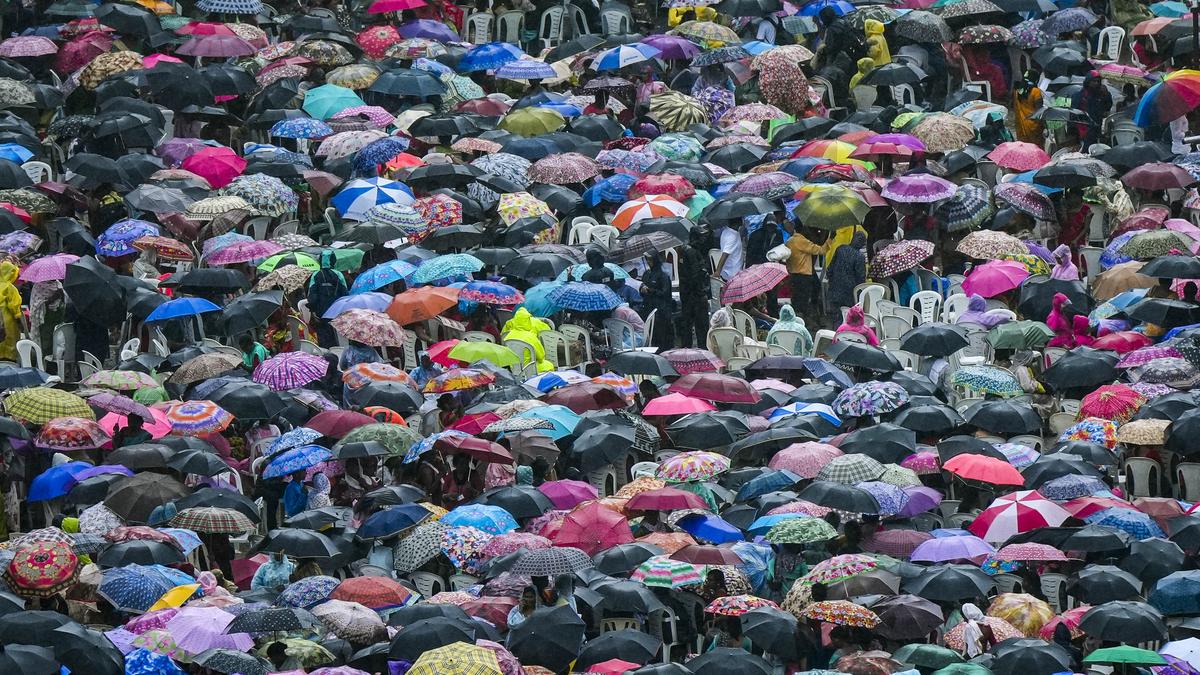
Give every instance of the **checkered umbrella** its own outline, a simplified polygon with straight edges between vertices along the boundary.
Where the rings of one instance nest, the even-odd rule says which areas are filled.
[[[878,478],[883,472],[883,465],[869,456],[862,454],[851,454],[832,457],[824,467],[817,474],[817,479],[830,481],[850,485],[866,481],[872,481]]]
[[[5,413],[15,418],[37,424],[43,424],[54,418],[63,417],[75,417],[95,420],[94,412],[83,398],[65,391],[43,387],[14,390],[4,401]]]
[[[239,535],[255,529],[255,524],[245,515],[238,510],[213,507],[194,507],[179,512],[170,522],[172,526],[191,530],[202,533],[225,534]]]
[[[587,282],[570,282],[562,285],[552,290],[547,298],[554,308],[584,312],[589,311],[602,311],[614,309],[623,302],[611,289],[604,285]]]
[[[774,288],[788,276],[787,268],[783,264],[767,262],[750,266],[740,271],[731,278],[722,291],[721,300],[723,304],[728,304],[747,301],[757,296],[764,294]]]
[[[495,652],[486,647],[458,642],[423,652],[409,670],[412,675],[501,675],[502,671]]]

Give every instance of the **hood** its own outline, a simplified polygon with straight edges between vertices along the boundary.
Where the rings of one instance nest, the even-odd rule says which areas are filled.
[[[533,317],[525,307],[521,307],[516,311],[511,319],[505,324],[505,331],[530,331],[532,328],[532,323]]]
[[[857,306],[853,306],[849,308],[845,321],[846,324],[853,327],[862,327],[865,322],[865,316],[861,307]]]
[[[884,30],[884,24],[877,20],[869,19],[864,22],[864,29],[867,36],[883,35]]]
[[[865,233],[861,231],[855,231],[852,238],[851,244],[852,248],[861,249],[865,248],[867,241],[867,237]]]
[[[785,304],[780,308],[779,317],[779,322],[796,322],[796,317],[795,312],[790,304]]]
[[[1060,245],[1053,251],[1052,256],[1056,262],[1064,264],[1070,261],[1071,252],[1069,247],[1065,245]]]
[[[869,73],[875,66],[873,59],[864,57],[858,60],[857,63],[858,72],[865,74]]]
[[[967,311],[981,313],[987,310],[986,299],[976,293],[970,296],[967,308]]]
[[[1062,306],[1068,301],[1068,297],[1062,293],[1056,293],[1052,300],[1052,305],[1053,309],[1057,310],[1061,310]]]
[[[1090,320],[1086,315],[1078,314],[1072,318],[1072,324],[1073,332],[1080,335],[1088,333],[1090,328]]]
[[[0,281],[5,283],[12,284],[17,280],[19,273],[19,268],[14,264],[5,260],[4,262],[0,263]]]

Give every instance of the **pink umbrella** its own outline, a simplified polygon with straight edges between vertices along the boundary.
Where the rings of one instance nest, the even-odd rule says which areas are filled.
[[[50,281],[60,281],[65,279],[66,271],[66,266],[79,260],[79,256],[68,254],[56,254],[34,260],[19,274],[19,280],[32,283],[38,283]]]
[[[571,509],[583,502],[598,499],[598,493],[592,485],[581,481],[563,480],[545,482],[537,488],[550,499],[556,509]]]
[[[1189,247],[1192,253],[1200,252],[1200,228],[1186,220],[1177,218],[1173,218],[1165,221],[1164,228],[1170,230],[1181,233],[1192,239],[1193,243]]]
[[[964,293],[968,295],[979,295],[986,298],[994,297],[1017,288],[1026,279],[1030,276],[1029,271],[1021,264],[1013,261],[999,260],[993,260],[978,266],[972,270],[962,285]]]
[[[176,53],[190,56],[224,58],[239,56],[247,56],[257,53],[256,48],[240,37],[229,35],[201,35],[190,39],[176,49]]]
[[[7,39],[0,43],[0,56],[9,57],[36,57],[54,54],[59,50],[51,39],[41,36],[18,36]]]
[[[594,502],[578,508],[566,516],[560,529],[553,538],[555,546],[574,547],[585,551],[589,556],[619,544],[633,542],[633,537],[628,522],[622,514],[598,502]]]
[[[373,14],[396,12],[415,9],[427,5],[423,0],[377,0],[368,9],[368,13]]]
[[[215,266],[243,263],[261,259],[277,254],[284,250],[280,245],[268,240],[260,241],[240,241],[220,249],[206,258],[207,264]]]
[[[143,58],[143,64],[145,68],[150,69],[161,63],[183,63],[183,60],[166,54],[156,53],[147,56]]]
[[[845,454],[838,448],[827,444],[816,442],[804,442],[793,444],[777,452],[768,463],[769,468],[787,470],[808,479],[815,478],[820,470],[832,459]]]
[[[63,46],[55,57],[53,69],[61,74],[65,75],[85,66],[98,56],[109,51],[113,45],[113,38],[101,32],[89,32],[75,39]]]
[[[151,435],[152,439],[158,439],[169,435],[172,428],[165,411],[154,408],[149,409],[155,421],[143,424],[143,428]],[[128,423],[128,416],[110,412],[102,417],[98,423],[111,437],[117,429],[124,428]]]
[[[206,148],[192,155],[183,161],[182,168],[206,179],[215,190],[225,186],[244,171],[247,163],[231,149],[227,147]]]
[[[1018,141],[1012,141],[999,144],[986,156],[997,165],[1003,168],[1022,172],[1041,168],[1050,162],[1050,157],[1042,148],[1031,143]]]
[[[204,608],[184,607],[166,624],[166,628],[181,649],[191,654],[197,654],[210,648],[222,648],[246,651],[254,646],[253,638],[247,633],[224,634],[225,628],[235,619],[234,615],[219,608]]]
[[[888,133],[872,136],[866,139],[870,143],[885,142],[906,146],[916,151],[925,151],[926,147],[924,142],[918,138],[909,134],[897,133]]]
[[[646,416],[662,415],[666,416],[673,415],[683,415],[716,410],[716,408],[704,400],[690,397],[682,394],[673,393],[651,400],[645,407],[642,414]]]
[[[951,197],[955,195],[957,186],[949,181],[929,174],[912,174],[898,177],[888,182],[881,192],[881,196],[892,201],[904,203],[930,203]]]
[[[775,390],[785,393],[789,393],[795,389],[795,387],[779,380],[775,379],[758,379],[751,381],[751,386],[755,389],[759,391]]]
[[[324,377],[330,364],[322,358],[305,352],[295,351],[281,353],[262,362],[253,372],[252,379],[261,384],[265,384],[274,391],[282,391],[300,387]]]

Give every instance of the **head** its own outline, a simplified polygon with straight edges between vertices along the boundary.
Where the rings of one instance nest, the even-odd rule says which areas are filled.
[[[1062,312],[1064,305],[1069,301],[1066,295],[1062,293],[1056,293],[1052,299],[1052,309]]]
[[[794,310],[790,304],[785,304],[780,309],[779,316],[780,322],[796,322],[796,315]]]
[[[974,312],[984,312],[987,308],[986,299],[977,294],[972,294],[969,299],[968,304],[967,311]]]
[[[267,647],[266,656],[276,668],[281,667],[284,662],[287,658],[286,647],[285,643],[278,641],[272,643]]]
[[[978,621],[984,619],[984,614],[979,608],[979,607],[972,603],[967,603],[963,605],[962,610],[963,615],[967,620]]]
[[[1091,70],[1086,74],[1084,82],[1084,88],[1091,91],[1099,91],[1102,85],[1102,80],[1099,71],[1095,70]]]
[[[661,268],[662,262],[662,255],[658,250],[653,250],[645,256],[645,260],[648,270],[656,270]]]
[[[586,260],[589,266],[593,269],[598,269],[604,267],[604,254],[597,248],[588,248],[586,255]]]
[[[827,6],[820,10],[819,15],[822,25],[828,27],[838,19],[839,15],[833,7]]]
[[[127,427],[133,431],[138,431],[142,429],[144,421],[140,416],[132,414],[128,416],[128,422]]]
[[[306,470],[297,470],[290,475],[292,482],[303,482],[306,477]]]
[[[556,577],[555,582],[555,590],[561,595],[569,595],[573,594],[574,586],[574,582],[573,575],[569,574],[563,574]]]
[[[531,612],[536,606],[536,602],[537,592],[533,586],[526,586],[522,591],[520,599],[520,607],[522,612]]]
[[[858,72],[864,75],[868,74],[875,66],[874,60],[868,57],[864,57],[859,59],[856,64]]]
[[[877,20],[869,19],[864,22],[864,31],[867,36],[879,36],[883,35],[884,29],[884,24]]]
[[[454,409],[455,403],[454,398],[452,394],[446,393],[438,397],[436,406],[437,405],[438,410],[447,411]]]
[[[856,305],[849,308],[846,316],[845,323],[850,326],[855,327],[862,327],[865,323],[865,316],[862,308]]]
[[[422,351],[420,354],[420,367],[427,369],[432,366],[432,362],[428,352]]]
[[[248,352],[252,350],[254,343],[253,337],[249,334],[242,334],[239,338],[239,347],[244,352]]]

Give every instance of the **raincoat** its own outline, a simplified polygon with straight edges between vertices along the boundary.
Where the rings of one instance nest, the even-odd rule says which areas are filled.
[[[955,323],[976,323],[988,328],[1007,322],[1009,319],[1008,315],[997,310],[988,310],[985,298],[974,293],[969,299],[967,309],[955,319]]]
[[[864,27],[868,48],[868,55],[877,68],[892,62],[889,46],[884,35],[884,24],[877,20],[869,19],[864,22]]]
[[[810,355],[813,348],[813,339],[803,319],[796,316],[795,312],[790,304],[785,304],[780,308],[779,319],[772,327],[767,335],[767,345],[778,345],[777,335],[778,331],[794,331],[800,334],[801,338],[796,342],[794,354],[799,355]]]
[[[1061,280],[1075,281],[1079,280],[1079,271],[1072,261],[1070,248],[1064,244],[1058,246],[1053,252],[1053,256],[1055,264],[1051,274],[1051,278]]]
[[[857,61],[857,72],[850,78],[849,87],[852,89],[860,84],[862,79],[866,77],[875,67],[875,63],[873,59],[865,57]]]
[[[857,306],[851,306],[848,311],[845,321],[837,328],[836,333],[850,332],[857,333],[863,336],[871,346],[879,346],[879,340],[874,331],[869,327],[865,325],[865,316],[861,307]]]
[[[1047,316],[1045,322],[1048,328],[1055,332],[1057,336],[1069,332],[1070,326],[1062,309],[1063,305],[1067,303],[1068,299],[1066,295],[1061,293],[1056,293],[1052,300],[1052,310]]]
[[[20,319],[22,300],[19,292],[13,284],[17,279],[19,272],[19,268],[11,262],[0,263],[0,309],[3,313],[4,338],[0,345],[0,359],[16,361],[17,355],[15,346],[21,334]]]
[[[549,326],[544,322],[533,317],[523,306],[517,310],[512,319],[505,323],[501,332],[503,340],[519,340],[527,343],[533,348],[539,372],[547,372],[553,369],[553,365],[545,359],[544,348],[538,336],[542,331],[549,330]]]

